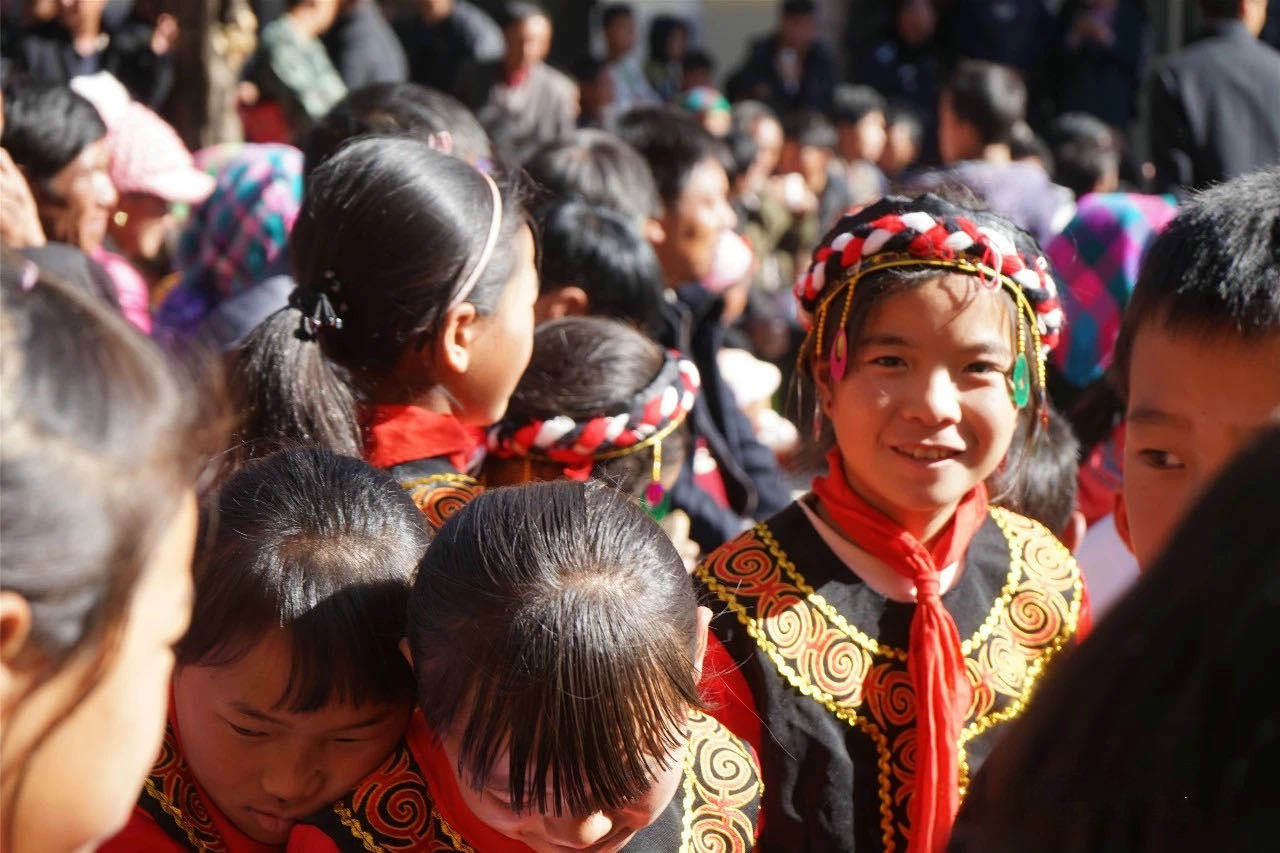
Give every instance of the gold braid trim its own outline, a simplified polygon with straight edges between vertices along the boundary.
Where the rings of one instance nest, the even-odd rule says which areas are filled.
[[[399,482],[401,487],[411,491],[421,487],[441,483],[456,483],[471,486],[480,484],[475,478],[465,474],[455,473],[440,473],[423,477],[415,478]]]
[[[474,849],[468,844],[464,840],[459,833],[448,824],[433,803],[432,808],[432,817],[438,824],[441,830],[451,841],[459,853],[475,853]]]
[[[385,849],[378,844],[370,832],[364,829],[360,822],[346,806],[340,802],[333,805],[333,809],[340,821],[364,847],[368,853],[386,853]]]
[[[149,776],[144,783],[144,788],[147,794],[151,796],[185,833],[194,850],[198,853],[218,853],[200,841],[191,822],[187,819],[182,809],[180,808],[153,783]]]

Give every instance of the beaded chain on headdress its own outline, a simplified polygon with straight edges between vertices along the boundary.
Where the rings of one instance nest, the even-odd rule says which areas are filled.
[[[959,213],[936,216],[920,209],[901,213],[887,213],[875,219],[837,228],[814,253],[812,263],[798,276],[793,290],[813,344],[811,354],[823,354],[823,338],[828,309],[836,297],[844,293],[841,317],[827,355],[833,380],[839,381],[846,371],[849,348],[845,330],[855,284],[866,274],[886,269],[932,267],[975,275],[990,288],[1005,287],[1017,302],[1019,347],[1023,338],[1025,321],[1029,321],[1041,388],[1045,381],[1045,357],[1056,344],[1064,318],[1047,262],[1040,254],[1030,257],[1019,253],[1011,237],[1000,229],[978,225]],[[1011,397],[1020,409],[1030,400],[1030,374],[1026,356],[1019,352],[1009,379]],[[940,208],[946,204],[934,198],[932,202]]]
[[[489,451],[502,458],[521,457],[527,460],[551,462],[564,467],[566,477],[585,481],[596,463],[636,453],[651,446],[653,450],[652,479],[645,492],[645,502],[655,511],[663,501],[665,493],[661,484],[662,442],[684,421],[694,404],[700,385],[699,372],[691,362],[671,351],[666,354],[663,366],[654,380],[634,396],[626,408],[619,412],[579,421],[564,415],[518,423],[503,421],[491,428],[487,438]]]

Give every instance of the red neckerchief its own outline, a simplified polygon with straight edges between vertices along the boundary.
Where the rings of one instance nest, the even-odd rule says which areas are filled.
[[[476,851],[504,850],[513,853],[534,853],[530,848],[498,832],[479,819],[465,804],[460,793],[452,766],[439,741],[427,726],[420,710],[415,710],[405,736],[406,742],[425,778],[431,799],[443,820]]]
[[[511,88],[518,88],[524,85],[531,76],[531,68],[522,66],[512,71],[504,71],[504,80],[506,85]]]
[[[371,408],[365,424],[365,458],[370,464],[381,469],[388,469],[403,463],[446,455],[451,465],[459,472],[465,472],[479,441],[476,435],[451,415],[439,414],[416,406],[402,405],[376,405]]]
[[[911,809],[911,837],[907,853],[941,853],[945,848],[958,806],[958,737],[972,696],[955,621],[941,602],[939,570],[960,559],[987,515],[987,491],[981,482],[960,501],[951,520],[929,548],[853,491],[846,479],[840,450],[834,448],[828,455],[829,475],[815,478],[812,488],[831,518],[848,539],[916,584],[917,603],[911,622],[907,666],[916,698],[916,787]]]

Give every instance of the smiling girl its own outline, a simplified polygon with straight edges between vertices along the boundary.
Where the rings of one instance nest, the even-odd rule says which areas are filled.
[[[1083,590],[1078,569],[1065,548],[1037,523],[989,505],[984,480],[1001,466],[1019,418],[1041,418],[1043,354],[1055,339],[1059,316],[1052,281],[1033,241],[993,215],[966,211],[931,196],[886,199],[836,224],[795,287],[811,326],[799,365],[815,396],[815,416],[833,441],[826,474],[815,479],[811,493],[711,555],[695,573],[717,603],[707,668],[727,673],[718,683],[722,720],[759,745],[766,782],[765,849],[930,852],[941,850],[969,776],[985,757],[1003,722],[1019,714],[1041,671],[1078,629]]]

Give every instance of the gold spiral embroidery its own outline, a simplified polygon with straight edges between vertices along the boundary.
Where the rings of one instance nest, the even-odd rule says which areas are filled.
[[[755,822],[746,809],[757,807],[764,788],[758,767],[746,746],[714,720],[699,712],[691,716],[691,733],[684,773],[684,810],[681,853],[747,853],[754,847]]]

